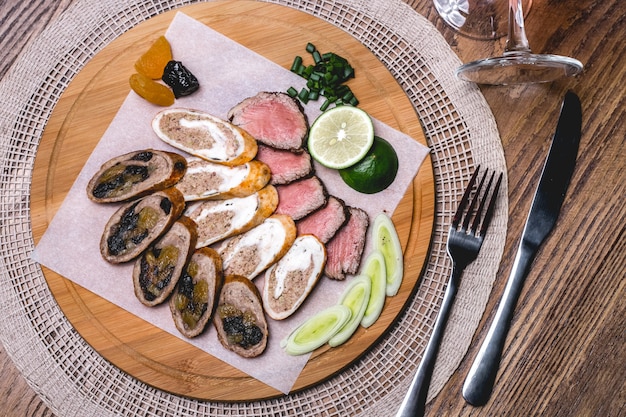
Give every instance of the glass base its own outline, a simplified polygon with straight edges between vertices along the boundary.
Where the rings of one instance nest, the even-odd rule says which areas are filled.
[[[507,85],[529,83],[539,83],[550,82],[565,76],[574,76],[582,71],[583,67],[581,62],[573,58],[557,55],[522,53],[505,53],[504,57],[491,58],[474,61],[463,65],[456,70],[456,76],[461,79],[479,84],[500,85]]]
[[[509,6],[507,1],[503,0],[433,0],[436,9],[441,18],[450,26],[460,34],[473,39],[482,40],[492,40],[500,38],[508,34],[509,10]],[[526,17],[532,6],[532,0],[522,0],[522,9]]]

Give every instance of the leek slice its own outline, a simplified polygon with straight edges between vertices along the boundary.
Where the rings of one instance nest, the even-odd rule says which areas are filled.
[[[349,284],[344,291],[340,299],[339,304],[344,305],[351,309],[351,319],[341,328],[339,332],[330,339],[328,343],[331,347],[336,347],[346,342],[354,333],[360,324],[368,305],[371,291],[371,280],[369,276],[365,275],[359,275],[351,280]]]
[[[394,225],[391,219],[386,214],[382,213],[375,218],[373,226],[373,245],[374,249],[380,251],[383,255],[385,260],[386,274],[386,296],[392,296],[396,295],[402,282],[404,270],[403,269],[403,254],[401,245]]]
[[[311,352],[329,341],[349,320],[352,314],[350,308],[340,304],[337,304],[327,308],[308,319],[293,331],[281,345],[289,355],[301,355]]]
[[[371,289],[369,301],[364,315],[361,321],[361,325],[366,328],[371,326],[379,317],[383,309],[386,297],[386,285],[387,287],[385,260],[382,253],[377,250],[373,250],[365,260],[361,274],[367,275],[371,280]]]

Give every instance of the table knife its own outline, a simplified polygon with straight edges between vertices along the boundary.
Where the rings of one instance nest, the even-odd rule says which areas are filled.
[[[524,229],[512,269],[494,319],[465,380],[462,393],[465,400],[475,406],[484,405],[490,398],[498,369],[506,338],[517,301],[533,260],[540,246],[554,227],[575,167],[581,133],[582,115],[580,100],[574,92],[567,92],[564,98],[557,126]]]

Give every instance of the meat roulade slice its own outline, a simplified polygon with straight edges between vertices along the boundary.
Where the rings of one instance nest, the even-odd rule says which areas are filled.
[[[131,152],[111,159],[103,164],[96,174],[92,177],[87,186],[87,195],[90,200],[99,203],[107,203],[124,201],[144,196],[152,192],[159,191],[170,187],[177,183],[183,176],[186,170],[187,162],[183,156],[172,152],[150,149],[145,149]]]
[[[141,303],[147,306],[154,306],[163,302],[173,291],[182,273],[194,250],[197,237],[196,224],[190,219],[182,215],[165,234],[148,247],[136,261],[133,270],[133,279],[135,294]]]
[[[105,227],[101,238],[100,249],[103,258],[110,263],[120,263],[129,261],[140,255],[148,246],[168,229],[176,219],[180,217],[185,207],[184,196],[174,188],[169,188],[164,190],[124,204],[111,217]]]
[[[302,304],[312,291],[323,272],[326,261],[326,248],[314,235],[304,235],[296,238],[290,249],[278,262],[274,264],[266,271],[263,292],[263,302],[265,310],[270,317],[276,320],[282,320],[293,314]]]
[[[207,246],[232,236],[245,232],[258,225],[275,212],[278,202],[278,195],[276,190],[273,186],[269,185],[250,196],[223,200],[210,200],[194,203],[188,209],[187,215],[198,224],[198,236],[197,247]]]
[[[249,133],[227,121],[201,111],[181,108],[173,108],[160,111],[152,121],[152,128],[159,138],[169,144],[188,153],[213,162],[230,166],[239,165],[252,160],[257,152],[257,142]]]
[[[220,295],[217,310],[213,320],[220,343],[227,349],[243,357],[249,358],[258,356],[263,353],[267,345],[269,331],[263,308],[261,297],[259,292],[255,285],[245,277],[234,275],[227,275],[225,279]]]
[[[169,302],[170,310],[177,329],[185,336],[189,338],[195,337],[202,333],[213,316],[221,288],[223,284],[223,275],[221,259],[216,251],[206,246],[195,251],[181,276]]]
[[[223,261],[225,275],[240,275],[252,280],[283,256],[290,248],[296,237],[296,228],[293,220],[287,215],[274,214],[247,232],[225,239],[217,250]]]
[[[184,196],[186,201],[193,201],[205,199],[223,199],[249,196],[264,187],[270,180],[270,169],[266,164],[255,160],[236,166],[225,166],[197,158],[189,158],[188,163],[188,168],[186,173],[180,181],[175,186]]]

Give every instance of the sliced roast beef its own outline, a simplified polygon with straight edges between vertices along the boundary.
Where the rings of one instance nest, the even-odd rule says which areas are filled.
[[[309,214],[321,207],[326,203],[328,195],[323,184],[316,176],[299,180],[286,185],[275,186],[278,192],[279,202],[275,213],[290,215],[294,220],[298,220]]]
[[[299,220],[296,224],[299,235],[311,234],[317,237],[323,243],[327,243],[336,233],[340,227],[344,225],[348,218],[348,210],[343,201],[335,197],[330,196],[325,206],[317,210],[305,217]]]
[[[259,144],[256,158],[270,167],[271,175],[270,184],[275,185],[287,184],[296,180],[309,176],[313,172],[313,167],[310,154],[303,149],[297,151],[281,150],[265,145]]]
[[[256,95],[248,98],[239,103],[228,112],[228,118],[234,124],[244,129],[260,142],[279,149],[296,150],[302,148],[308,129],[308,122],[298,101],[285,93],[279,92],[261,92]]]
[[[356,274],[359,268],[364,247],[367,230],[369,223],[369,218],[366,212],[357,208],[349,207],[349,220],[326,245],[327,251],[327,263],[325,267],[325,274],[330,278],[338,280],[344,280],[347,274]]]

